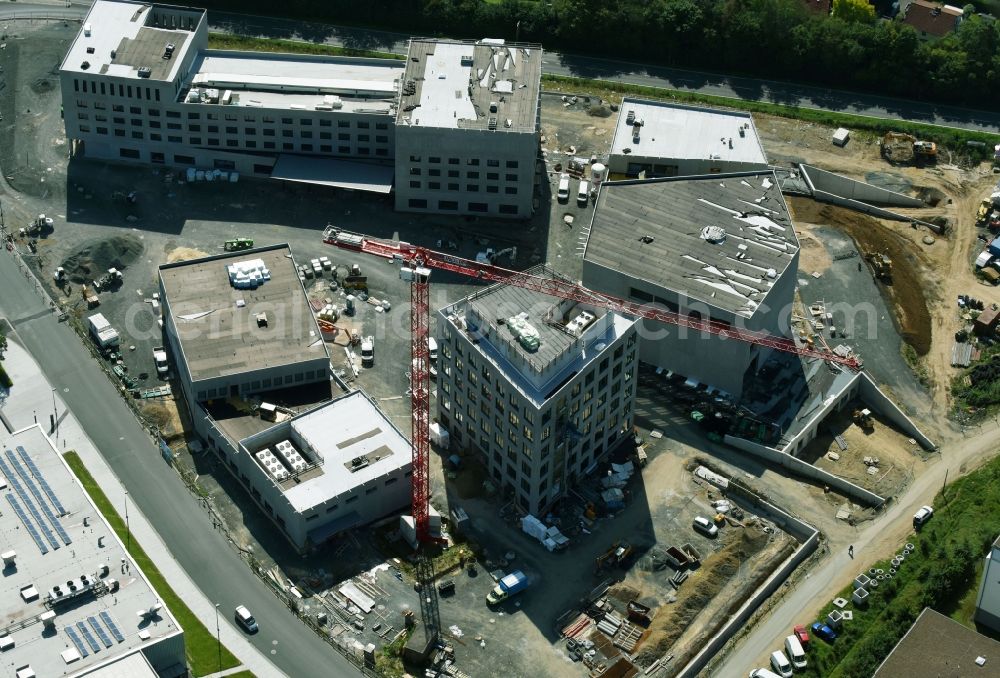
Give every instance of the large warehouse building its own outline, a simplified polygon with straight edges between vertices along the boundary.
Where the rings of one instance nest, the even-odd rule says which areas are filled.
[[[440,346],[437,419],[448,429],[453,442],[478,451],[491,479],[526,512],[541,516],[622,439],[631,435],[638,360],[636,322],[596,307],[500,284],[439,310],[437,322]],[[556,277],[555,273],[541,266],[530,271],[536,275]]]
[[[751,115],[743,112],[706,108],[666,102],[644,100],[625,97],[622,102],[610,153],[608,169],[613,178],[638,177],[642,174],[644,178],[682,176],[737,172],[768,169],[767,160]]]
[[[5,676],[23,678],[34,676],[168,678],[187,675],[184,633],[168,609],[162,605],[155,590],[81,486],[58,451],[37,424],[9,435],[0,428],[0,473],[3,477],[3,508],[0,513],[4,592],[0,606],[3,622],[0,647]]]
[[[305,551],[340,533],[404,507],[409,500],[410,448],[408,442],[366,395],[356,392],[331,399],[330,358],[286,244],[277,245],[160,266],[160,287],[166,335],[181,388],[198,434],[221,459],[262,510],[298,550]]]
[[[66,132],[75,156],[226,172],[381,193],[392,191],[395,159],[405,161],[395,169],[398,208],[432,213],[492,215],[511,218],[530,217],[538,152],[541,49],[534,45],[504,45],[502,41],[461,42],[413,40],[409,61],[209,50],[205,10],[110,0],[98,0],[91,8],[60,69]]]
[[[762,171],[706,176],[608,182],[601,186],[584,255],[583,282],[586,287],[642,303],[652,304],[695,317],[777,335],[789,336],[788,321],[797,281],[799,248],[786,205],[772,171]],[[708,384],[740,398],[745,379],[763,365],[770,351],[759,346],[646,321],[641,348],[642,360]]]

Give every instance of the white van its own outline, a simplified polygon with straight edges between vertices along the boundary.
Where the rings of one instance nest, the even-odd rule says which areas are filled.
[[[589,201],[589,183],[585,180],[580,180],[577,199],[578,206],[585,207]]]
[[[235,608],[235,620],[241,627],[249,633],[256,633],[259,629],[258,624],[248,609],[245,606],[241,605]]]
[[[568,201],[570,189],[570,176],[564,173],[560,176],[557,193],[557,199],[561,202]]]
[[[770,657],[771,667],[783,678],[793,678],[793,670],[791,664],[783,652],[779,650],[772,653]]]
[[[799,640],[795,635],[791,635],[785,638],[785,651],[794,669],[804,669],[807,665],[807,661],[805,653]]]

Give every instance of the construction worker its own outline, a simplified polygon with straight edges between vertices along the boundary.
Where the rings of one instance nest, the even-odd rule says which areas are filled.
[[[851,545],[849,545],[848,552],[850,557],[853,559],[854,555],[854,551],[853,544]]]

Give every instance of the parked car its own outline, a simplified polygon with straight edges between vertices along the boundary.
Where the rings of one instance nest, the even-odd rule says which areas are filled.
[[[828,642],[832,642],[838,637],[835,631],[827,625],[819,622],[814,622],[811,627],[812,632],[815,636],[819,637]]]
[[[770,660],[772,668],[783,678],[793,678],[793,669],[791,663],[782,651],[778,650],[771,653]]]
[[[793,626],[793,634],[796,636],[803,647],[807,647],[810,641],[810,637],[807,629],[805,625],[800,625]]]
[[[919,529],[924,524],[933,516],[933,507],[924,505],[914,514],[913,523],[915,529]]]
[[[695,516],[693,523],[693,528],[708,537],[713,538],[717,537],[718,533],[718,527],[709,520],[701,516]]]
[[[259,629],[258,624],[248,609],[245,606],[241,605],[235,608],[235,620],[244,630],[251,634],[256,633]]]
[[[759,668],[754,670],[749,674],[749,678],[779,678],[781,677],[768,669],[764,668]]]
[[[807,664],[806,655],[801,643],[796,635],[791,635],[785,638],[785,652],[795,670],[806,668]]]

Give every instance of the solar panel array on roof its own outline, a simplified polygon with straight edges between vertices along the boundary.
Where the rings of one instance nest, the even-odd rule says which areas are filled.
[[[100,612],[100,617],[108,627],[116,641],[120,643],[124,642],[125,638],[110,613],[106,610]]]
[[[39,513],[33,502],[24,489],[20,482],[0,455],[0,470],[7,479],[9,484],[13,487],[20,500],[37,523],[37,527],[45,537],[49,544],[54,549],[59,549],[60,545],[51,532]]]
[[[87,619],[88,622],[107,649],[110,648],[113,644],[107,633],[100,624],[96,617],[92,616],[88,616]]]
[[[43,555],[47,553],[49,549],[42,540],[37,530],[28,517],[13,494],[9,493],[5,495],[7,499],[33,539]]]
[[[90,654],[86,646],[81,639],[76,630],[71,626],[67,626],[63,629],[76,647],[82,657],[86,657]]]
[[[76,623],[76,625],[82,635],[92,650],[96,654],[101,649],[90,630],[82,621]]]
[[[60,516],[66,515],[67,512],[55,494],[34,462],[25,450],[23,446],[17,446],[16,448],[22,459],[45,493]]]
[[[7,448],[6,452],[8,459],[29,490],[56,531],[64,543],[68,546],[72,541],[68,534],[62,526],[45,501],[36,486],[33,479],[24,469],[12,451]],[[41,525],[43,531],[47,531],[47,527],[43,521]],[[33,507],[29,504],[29,510]]]

